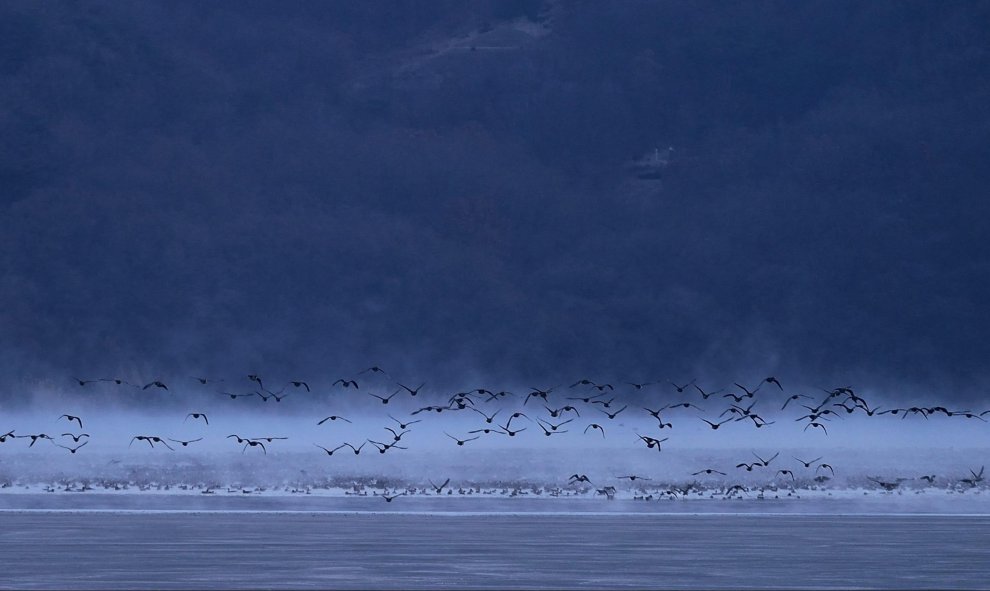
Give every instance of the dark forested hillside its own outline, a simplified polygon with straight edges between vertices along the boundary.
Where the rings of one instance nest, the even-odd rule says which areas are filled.
[[[375,363],[451,380],[470,375],[553,381],[559,375],[621,375],[633,379],[778,371],[820,385],[853,380],[883,386],[941,387],[974,396],[987,381],[990,280],[990,164],[990,4],[975,2],[294,2],[61,2],[26,0],[0,4],[0,367],[8,384],[82,372],[236,371],[257,368],[328,375]],[[656,179],[638,179],[629,164],[655,153]]]

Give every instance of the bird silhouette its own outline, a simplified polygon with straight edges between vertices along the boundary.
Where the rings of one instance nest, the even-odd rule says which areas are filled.
[[[397,390],[387,397],[383,397],[369,392],[368,395],[380,400],[382,404],[388,404],[391,399],[402,390]]]
[[[810,396],[805,395],[801,394],[796,394],[788,397],[781,408],[781,410],[787,409],[786,408],[791,401],[796,401],[802,398],[813,400]]]
[[[179,444],[184,447],[187,447],[191,443],[197,442],[202,440],[204,438],[200,437],[200,438],[189,440],[180,440],[168,438],[168,440]]]
[[[547,429],[542,421],[538,418],[537,422],[540,427],[544,433],[544,435],[548,437],[554,434],[563,434],[568,432],[567,430],[561,431],[556,430],[558,429]]]
[[[398,424],[400,430],[404,430],[411,425],[417,423],[422,422],[422,419],[418,419],[410,421],[404,422],[397,419],[389,414],[387,416]]]
[[[718,394],[723,390],[721,389],[711,392],[707,392],[697,385],[693,383],[692,385],[699,393],[702,397],[703,400],[707,400],[711,396]]]
[[[46,440],[54,442],[53,438],[44,433],[32,435],[13,436],[16,438],[30,438],[31,441],[28,447],[32,447],[39,440]],[[11,436],[14,431],[10,431],[12,432],[6,436]]]
[[[404,435],[410,432],[406,430],[401,430],[401,432],[397,433],[392,428],[388,427],[383,427],[387,430],[392,433],[394,442],[399,442]]]
[[[584,431],[585,435],[587,433],[589,429],[596,429],[600,431],[603,438],[605,437],[605,432],[602,426],[598,424],[594,423],[592,423],[587,426]]]
[[[258,374],[248,374],[247,377],[249,380],[254,382],[258,384],[260,388],[264,388],[262,379],[260,378]]]
[[[760,388],[763,382],[752,390],[750,390],[744,386],[738,383],[734,383],[737,387],[744,391],[747,398],[753,398]]]
[[[647,436],[644,436],[640,434],[636,435],[646,444],[648,449],[652,449],[656,448],[658,452],[662,450],[661,444],[669,439],[669,438],[658,439]]]
[[[259,394],[255,391],[244,393],[238,394],[225,391],[218,391],[217,394],[227,396],[232,399],[243,397],[251,397]]]
[[[564,412],[572,412],[580,418],[580,413],[576,407],[569,405],[564,406],[560,408],[554,409],[549,408],[548,406],[544,405],[544,407],[549,413],[552,418],[556,418],[560,416]]]
[[[142,390],[146,390],[152,387],[155,387],[160,389],[169,390],[167,386],[163,381],[159,380],[155,380],[143,386]]]
[[[377,373],[384,375],[385,377],[389,377],[389,374],[384,370],[378,366],[372,366],[361,371],[356,375],[361,375],[368,372]]]
[[[568,397],[565,399],[570,400],[580,401],[587,404],[598,398],[603,397],[605,393],[600,393],[592,395],[583,397]],[[533,394],[529,395],[532,396]]]
[[[778,457],[780,452],[776,453],[768,459],[764,459],[760,456],[753,452],[753,454],[760,462],[763,467],[768,467],[771,462]]]
[[[782,392],[783,390],[782,386],[781,384],[777,378],[772,376],[770,376],[765,378],[763,382],[766,383],[776,385]]]
[[[207,415],[201,412],[194,413],[188,413],[185,418],[183,422],[184,422],[190,418],[193,418],[194,420],[202,418],[207,425],[209,425],[209,421]]]
[[[673,386],[678,393],[683,393],[685,389],[695,384],[695,379],[693,379],[686,384],[680,385],[670,380],[666,381]]]
[[[528,393],[524,401],[524,406],[528,403],[529,399],[537,397],[541,398],[545,403],[548,399],[548,394],[554,389],[541,390],[537,388],[529,387],[532,391]]]
[[[539,418],[537,420],[541,425],[545,425],[553,431],[557,431],[561,427],[573,421],[575,419],[568,419],[558,423],[554,424]]]
[[[315,446],[321,449],[326,452],[328,456],[332,456],[334,452],[335,452],[344,447],[346,447],[347,446],[343,444],[333,449],[332,450],[314,443]]]
[[[83,426],[81,418],[73,415],[63,414],[58,417],[58,419],[65,418],[69,422],[76,421],[79,426],[79,428],[83,428]]]
[[[492,425],[494,418],[501,412],[501,408],[491,415],[489,415],[475,408],[471,408],[471,410],[479,414],[485,418],[485,422]]]
[[[710,468],[706,468],[693,473],[692,472],[692,476],[696,476],[701,474],[705,474],[709,475],[714,474],[724,475],[725,477],[726,473]]]
[[[352,423],[352,421],[344,417],[336,415],[331,415],[326,417],[318,422],[317,425],[321,425],[328,421],[335,421],[340,420],[348,423]]]
[[[823,457],[819,457],[809,461],[806,461],[796,457],[793,458],[803,464],[805,468],[810,468],[813,463],[817,462],[822,459],[823,459]]]
[[[968,478],[960,479],[961,483],[967,484],[973,487],[980,483],[984,480],[984,470],[985,466],[981,466],[981,467],[978,473],[971,469],[969,470],[973,478]]]
[[[510,425],[511,417],[510,420],[506,422],[505,426],[499,426],[504,430],[505,434],[513,438],[516,434],[526,430],[525,427],[520,429],[514,430],[510,429]]]
[[[419,386],[415,388],[411,388],[400,383],[397,383],[400,387],[408,392],[412,396],[417,396],[420,390],[425,386],[425,382],[419,385]]]
[[[254,440],[247,440],[243,449],[242,450],[242,454],[250,447],[260,447],[265,455],[267,455],[267,450],[265,446],[262,441]]]
[[[219,382],[223,382],[223,379],[218,379],[203,377],[193,377],[192,379],[196,380],[202,385],[206,385],[210,383]]]
[[[70,447],[55,443],[55,445],[61,448],[68,450],[71,454],[75,454],[79,449],[83,447],[89,443],[89,440],[74,447]]]
[[[388,450],[393,448],[398,449],[407,449],[409,448],[400,446],[395,442],[391,443],[387,443],[375,441],[370,439],[367,441],[377,448],[380,454],[385,454]]]
[[[84,433],[76,435],[69,433],[64,433],[60,435],[63,437],[69,436],[68,437],[72,438],[75,443],[78,443],[82,437],[90,438],[90,434]]]
[[[703,421],[709,425],[712,430],[718,430],[720,426],[724,424],[732,421],[732,418],[728,419],[715,423],[703,418],[699,419]]]
[[[450,478],[447,478],[444,482],[437,486],[431,479],[429,481],[434,490],[437,495],[442,494],[443,488],[447,486],[450,482]]]
[[[311,392],[310,386],[307,382],[299,380],[290,380],[289,383],[296,388],[300,388],[300,387],[304,388],[307,392]]]
[[[626,405],[621,408],[613,413],[608,412],[600,409],[600,411],[607,415],[610,420],[614,420],[618,414],[619,414],[625,410],[626,410],[627,406],[628,405]]]
[[[479,436],[474,437],[472,438],[460,439],[444,431],[444,434],[455,441],[458,446],[464,446],[467,442],[479,439]]]
[[[362,448],[364,447],[367,442],[360,443],[362,444],[355,448],[352,444],[345,442],[344,441],[343,445],[348,447],[352,450],[355,455],[359,455]]]
[[[341,384],[344,389],[352,387],[356,389],[360,389],[358,383],[356,380],[338,379],[333,382],[331,387],[336,385]]]
[[[160,443],[170,450],[174,451],[174,448],[168,445],[162,437],[156,436],[152,436],[141,435],[132,437],[131,441],[128,447],[132,445],[134,441],[147,441],[152,449],[156,443]]]

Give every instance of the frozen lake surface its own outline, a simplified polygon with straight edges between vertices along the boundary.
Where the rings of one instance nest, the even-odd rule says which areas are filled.
[[[637,502],[582,499],[480,499],[402,498],[388,504],[377,498],[204,498],[173,495],[53,495],[21,494],[0,496],[0,554],[3,564],[0,588],[702,588],[884,588],[990,588],[987,530],[990,520],[981,499],[954,499],[949,506],[893,498],[784,501]]]

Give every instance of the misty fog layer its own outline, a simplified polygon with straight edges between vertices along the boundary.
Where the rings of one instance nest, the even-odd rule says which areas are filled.
[[[217,390],[214,385],[172,383],[170,389],[101,382],[37,393],[32,403],[8,408],[0,418],[0,482],[3,488],[59,484],[133,488],[192,486],[194,490],[232,487],[275,487],[296,492],[370,484],[384,488],[423,487],[450,479],[454,486],[529,487],[591,492],[610,485],[626,492],[676,486],[706,490],[739,486],[789,491],[868,489],[881,492],[884,481],[906,489],[979,494],[990,441],[990,410],[931,406],[918,399],[907,408],[877,394],[821,392],[816,398],[764,383],[747,398],[744,388],[712,393],[690,385],[680,394],[673,385],[611,388],[576,384],[541,390],[446,394],[426,386],[410,388],[416,395],[381,378],[365,378],[363,387],[286,388],[248,392],[249,379],[233,380]],[[583,474],[591,480],[585,488],[571,479]]]
[[[374,363],[453,389],[469,382],[551,383],[587,374],[631,381],[778,373],[817,387],[848,384],[881,390],[893,400],[970,401],[985,399],[990,268],[986,235],[990,116],[990,4],[969,2],[687,3],[478,1],[421,4],[186,2],[5,2],[0,11],[0,398],[11,405],[71,385],[71,377],[128,379],[275,372],[328,382]],[[652,172],[630,170],[645,158]]]

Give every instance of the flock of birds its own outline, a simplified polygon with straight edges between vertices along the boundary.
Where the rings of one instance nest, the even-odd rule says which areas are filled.
[[[391,422],[383,427],[381,436],[331,445],[312,444],[327,457],[339,452],[359,455],[366,449],[382,454],[409,449],[404,439],[425,417],[448,413],[465,413],[476,421],[475,428],[453,433],[439,429],[451,444],[461,448],[483,437],[519,437],[525,432],[547,438],[573,433],[604,439],[619,431],[619,419],[637,412],[643,419],[650,417],[656,431],[646,434],[635,430],[633,442],[660,453],[669,437],[661,436],[673,428],[679,411],[707,412],[700,406],[720,405],[715,414],[693,416],[714,432],[736,423],[758,430],[773,426],[788,409],[800,411],[794,421],[827,437],[829,423],[849,415],[931,418],[937,415],[985,422],[990,411],[950,409],[943,406],[882,408],[872,405],[849,386],[826,388],[817,397],[804,393],[788,393],[779,379],[769,375],[752,387],[736,382],[732,387],[714,390],[701,387],[696,380],[604,383],[584,378],[569,384],[542,388],[531,387],[525,392],[496,391],[480,387],[443,396],[443,403],[420,406],[401,419],[385,412]],[[368,403],[388,407],[398,395],[412,401],[422,394],[426,384],[411,386],[394,380],[385,370],[375,365],[359,372],[355,376],[334,380],[329,391],[353,390],[352,400],[367,397]],[[771,478],[796,483],[798,466],[814,471],[814,481],[820,484],[835,476],[835,468],[820,457],[812,459],[792,458],[799,463],[790,468],[773,464],[780,452],[764,457],[753,452],[754,459],[718,467],[700,466],[690,476],[728,477],[731,470],[749,473],[776,469]],[[248,399],[279,403],[291,395],[313,396],[314,390],[306,380],[290,379],[277,390],[270,390],[261,376],[251,372],[240,389],[224,389],[225,380],[203,377],[192,378],[200,387],[212,389],[215,395],[233,400]],[[55,436],[44,433],[18,433],[13,428],[0,435],[0,443],[24,439],[30,448],[42,440],[77,455],[89,442],[82,416],[66,413],[56,419],[78,429]],[[171,392],[169,384],[159,378],[139,385],[121,378],[73,379],[81,389],[103,384],[145,391]],[[171,451],[192,446],[204,438],[183,439],[139,432],[131,437],[128,447],[147,444],[153,450],[160,446]],[[271,445],[287,436],[243,436],[234,432],[224,437],[240,446],[242,454],[252,450],[267,455]],[[954,481],[954,485],[976,487],[984,481],[982,468]],[[344,413],[316,417],[316,425],[353,422]],[[197,409],[187,413],[182,421],[211,425],[207,413]],[[907,479],[870,478],[880,488],[891,492]],[[575,473],[567,480],[570,486],[593,485],[586,474]],[[632,474],[615,477],[630,482],[651,481],[649,477]],[[756,408],[759,403],[772,404],[773,421]],[[368,381],[379,392],[385,383],[395,390],[388,394],[367,391]],[[725,494],[747,490],[743,484],[725,485]],[[613,485],[594,490],[612,499],[616,491]],[[674,396],[667,404],[650,404],[644,400]],[[932,485],[937,475],[924,475],[918,478]],[[390,503],[396,496],[387,492],[381,495]],[[678,491],[667,487],[662,493],[675,496]],[[445,484],[435,488],[438,495]]]

